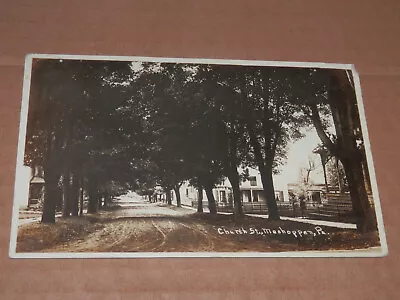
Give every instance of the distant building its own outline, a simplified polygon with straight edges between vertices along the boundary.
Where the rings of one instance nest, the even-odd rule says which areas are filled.
[[[298,183],[289,183],[288,185],[288,189],[289,197],[291,197],[291,201],[299,199],[294,199],[300,194],[304,194],[305,200],[307,201],[311,201],[317,203],[321,203],[325,201],[327,192],[325,184],[309,184],[304,190],[303,186],[304,192]]]
[[[43,201],[44,197],[44,186],[45,182],[43,178],[44,176],[43,169],[40,167],[34,166],[36,167],[31,168],[31,176],[29,184],[29,189],[28,206],[32,205],[33,204],[38,204],[38,203]]]
[[[241,199],[243,203],[265,203],[266,201],[263,191],[263,187],[260,173],[254,169],[249,169],[249,176],[247,180],[240,183]],[[233,201],[232,185],[226,177],[220,184],[217,184],[213,190],[215,200],[218,205],[223,206],[232,205]],[[186,182],[181,187],[181,193],[182,203],[188,205],[192,205],[192,202],[198,200],[198,190]],[[281,190],[275,190],[275,198],[279,201],[288,201],[287,191]],[[207,203],[207,196],[203,190],[203,201]]]
[[[15,188],[15,193],[14,198],[19,207],[28,207],[31,205],[36,204],[42,201],[44,197],[44,185],[43,172],[42,168],[38,167],[19,166],[17,169],[17,178]]]

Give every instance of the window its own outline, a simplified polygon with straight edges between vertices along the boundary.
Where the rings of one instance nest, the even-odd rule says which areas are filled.
[[[257,186],[257,180],[256,176],[251,176],[249,177],[250,185],[253,186]]]

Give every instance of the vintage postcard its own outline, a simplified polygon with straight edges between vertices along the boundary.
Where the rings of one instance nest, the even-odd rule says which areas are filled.
[[[10,248],[10,256],[14,258],[173,257],[373,257],[387,255],[387,247],[378,193],[362,101],[359,77],[353,65],[312,63],[133,57],[116,57],[34,54],[26,58]]]

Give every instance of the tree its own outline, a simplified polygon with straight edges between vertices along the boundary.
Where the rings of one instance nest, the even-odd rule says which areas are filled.
[[[197,202],[198,200],[197,212],[199,213],[203,213],[203,189],[200,185],[197,189],[198,193]]]
[[[313,150],[313,153],[318,154],[319,154],[323,170],[324,180],[325,184],[326,192],[329,193],[329,188],[327,176],[326,166],[331,157],[329,156],[329,152],[325,146],[320,144]]]
[[[271,219],[279,219],[279,215],[276,202],[273,181],[273,174],[278,172],[278,167],[285,160],[287,142],[292,138],[300,137],[299,125],[303,125],[308,122],[301,110],[287,99],[286,85],[288,81],[285,70],[257,67],[242,67],[239,73],[236,66],[218,66],[206,65],[199,68],[197,74],[198,81],[201,87],[204,101],[211,112],[217,116],[215,131],[220,139],[219,148],[223,150],[224,156],[221,160],[221,169],[231,182],[234,196],[235,214],[242,216],[240,184],[241,179],[238,171],[239,167],[245,166],[258,167],[261,175]]]
[[[114,77],[117,69],[122,75],[126,63],[117,62],[113,64],[102,62],[93,62],[54,60],[37,60],[33,62],[30,102],[30,112],[28,118],[28,130],[25,162],[29,165],[40,165],[44,167],[45,187],[45,196],[43,208],[42,223],[55,223],[55,213],[57,196],[61,184],[63,188],[63,215],[68,217],[71,213],[76,216],[78,209],[78,203],[79,185],[84,181],[76,178],[84,176],[85,164],[89,159],[95,148],[102,143],[103,147],[113,147],[109,144],[103,143],[97,138],[98,132],[106,127],[97,121],[113,113],[112,107],[116,105],[110,99],[121,98],[111,84],[107,83],[107,79]]]
[[[326,166],[327,175],[327,179],[330,185],[338,189],[339,192],[343,194],[343,193],[347,191],[348,193],[348,188],[347,181],[346,179],[344,170],[342,165],[337,157],[334,157],[330,160],[329,160]]]
[[[279,172],[279,166],[285,161],[288,141],[294,139],[301,137],[300,128],[304,127],[307,123],[303,113],[294,104],[290,102],[290,89],[288,92],[288,77],[286,69],[263,67],[246,67],[237,78],[237,89],[238,94],[242,121],[245,125],[252,151],[252,158],[253,162],[258,168],[260,172],[267,203],[270,219],[279,219],[279,214],[275,197],[273,174]]]
[[[153,171],[157,182],[162,185],[167,192],[167,202],[169,198],[169,191],[174,190],[177,197],[177,205],[180,206],[180,196],[179,189],[183,181],[191,179],[198,187],[205,188],[211,213],[216,213],[216,204],[212,192],[214,186],[221,174],[221,143],[218,139],[218,132],[217,127],[221,124],[213,122],[218,119],[218,114],[211,103],[205,96],[202,83],[204,78],[199,76],[198,68],[192,65],[160,64],[154,63],[144,65],[135,81],[135,89],[139,90],[138,101],[143,102],[146,112],[146,122],[151,130],[152,142],[153,146],[148,150],[149,158],[155,166]]]
[[[361,126],[353,80],[349,71],[345,70],[338,70],[312,69],[308,70],[304,69],[300,74],[301,78],[294,79],[296,87],[296,97],[301,100],[304,112],[308,115],[314,126],[321,140],[324,145],[332,155],[338,158],[343,166],[349,188],[353,206],[353,210],[357,218],[357,229],[361,232],[376,231],[376,217],[369,201],[366,187],[368,179],[366,176],[365,150],[363,148],[363,140]],[[334,128],[334,134],[330,134],[326,120],[331,118]]]
[[[208,137],[212,137],[210,151],[203,157],[209,162],[205,164],[208,170],[201,178],[204,182],[203,187],[205,188],[207,196],[212,199],[212,205],[215,201],[211,191],[214,186],[221,178],[224,174],[229,180],[232,187],[234,202],[234,213],[237,218],[243,216],[240,187],[240,177],[238,172],[238,168],[244,160],[244,156],[248,149],[244,134],[244,127],[239,118],[237,100],[231,96],[235,95],[231,85],[233,79],[232,68],[225,66],[218,66],[207,65],[200,67],[197,75],[202,92],[203,102],[207,108],[205,115],[210,118],[210,123],[214,125],[207,128]],[[206,116],[203,121],[208,119]]]
[[[30,110],[28,118],[27,139],[25,155],[25,164],[32,166],[43,166],[44,171],[45,187],[42,222],[47,223],[55,223],[55,218],[56,200],[58,197],[59,183],[64,165],[61,158],[66,146],[68,129],[66,125],[71,108],[66,105],[66,99],[73,94],[73,90],[69,90],[57,83],[62,81],[66,81],[71,83],[70,72],[59,60],[48,60],[40,61],[34,60],[32,67],[32,76],[30,100]],[[64,193],[68,195],[68,189],[64,189]]]
[[[167,192],[169,201],[169,191],[174,190],[177,201],[177,207],[181,206],[180,188],[183,182],[190,178],[190,171],[187,166],[186,158],[190,150],[186,144],[188,138],[190,125],[188,116],[189,112],[185,99],[185,92],[187,81],[187,71],[181,66],[173,64],[155,64],[146,66],[139,80],[144,83],[144,92],[141,93],[147,103],[149,113],[148,118],[150,120],[154,144],[150,153],[150,158],[156,167],[155,174],[157,181]]]

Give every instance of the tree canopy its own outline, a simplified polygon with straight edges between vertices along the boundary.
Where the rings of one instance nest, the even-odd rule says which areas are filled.
[[[179,188],[184,181],[189,181],[198,188],[206,191],[211,213],[217,213],[212,188],[226,176],[232,185],[235,216],[243,215],[239,182],[244,178],[237,170],[248,167],[259,168],[270,219],[280,219],[275,197],[273,176],[285,162],[289,143],[302,137],[305,130],[314,126],[321,139],[322,147],[342,162],[353,196],[364,200],[354,200],[354,207],[362,221],[366,218],[365,193],[356,187],[357,180],[365,180],[360,176],[364,160],[362,153],[362,137],[352,80],[345,71],[324,69],[175,63],[64,60],[42,59],[33,62],[25,160],[26,165],[43,167],[45,175],[45,197],[42,222],[53,222],[58,201],[62,203],[64,216],[77,214],[77,190],[85,190],[89,197],[88,212],[94,212],[106,204],[110,194],[122,187],[129,188],[149,194],[159,185],[169,196],[171,190],[175,191],[178,207],[180,203]],[[350,161],[355,157],[361,157],[356,165]],[[350,172],[358,167],[358,173]],[[361,220],[360,226],[366,228]]]

